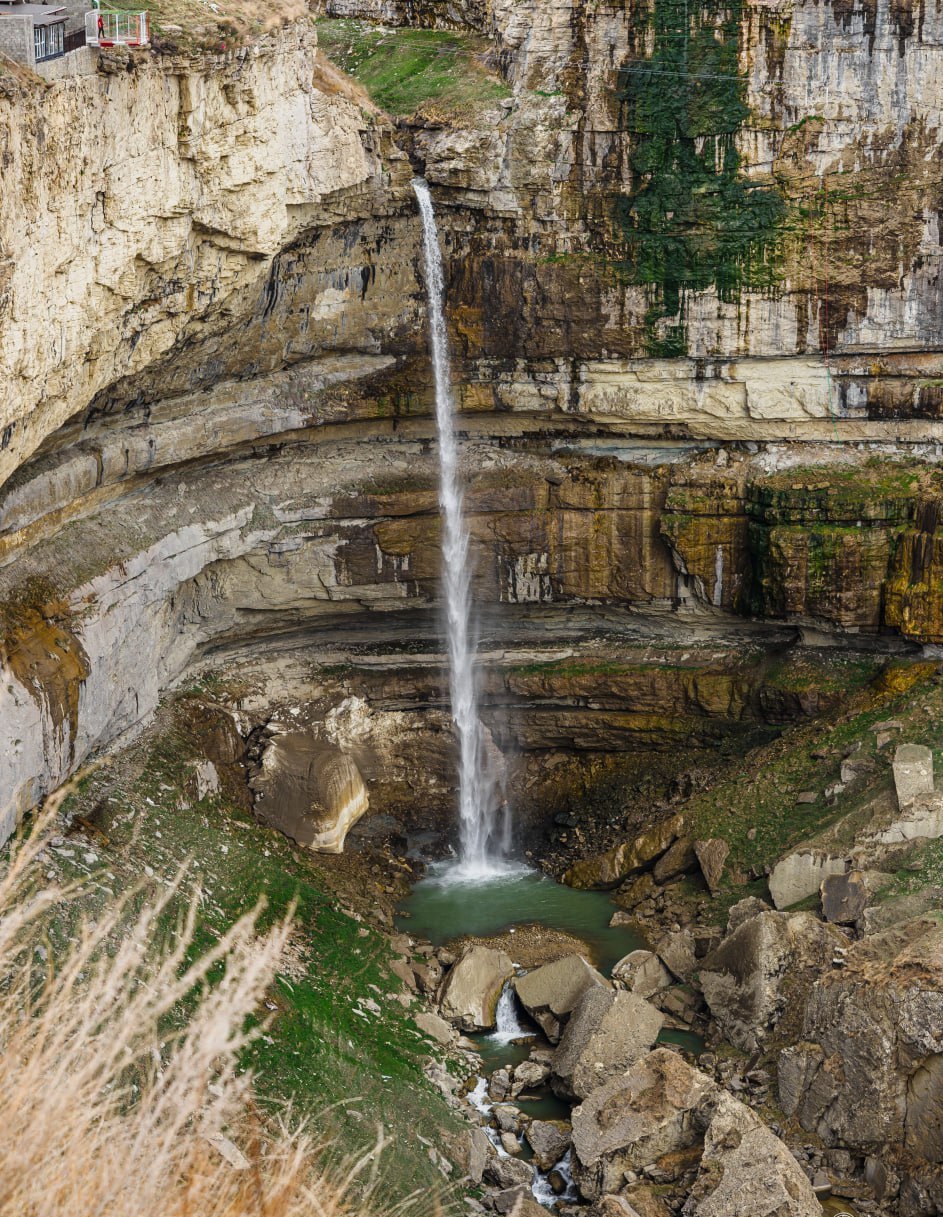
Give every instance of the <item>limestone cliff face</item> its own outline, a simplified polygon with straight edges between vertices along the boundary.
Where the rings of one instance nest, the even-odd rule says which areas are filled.
[[[943,319],[939,222],[941,113],[940,12],[926,4],[717,3],[705,0],[690,9],[671,0],[609,0],[599,3],[494,0],[472,4],[330,0],[329,12],[408,22],[464,21],[490,36],[514,95],[478,121],[443,124],[425,116],[412,133],[414,149],[440,193],[454,237],[451,293],[454,319],[473,375],[504,407],[527,408],[552,385],[557,406],[611,427],[677,428],[735,438],[936,436]]]
[[[0,483],[55,429],[119,381],[137,378],[170,353],[227,331],[243,317],[271,317],[283,286],[275,259],[303,236],[336,221],[376,223],[391,206],[390,166],[399,164],[379,123],[366,111],[354,88],[317,57],[311,30],[298,25],[242,52],[218,59],[170,61],[143,56],[126,70],[73,77],[0,100],[0,137],[4,168],[0,192],[0,380]],[[374,269],[366,256],[354,266],[326,255],[306,313],[308,347],[336,343],[338,329],[354,325],[354,307]],[[242,346],[239,370],[282,365],[290,335]],[[396,308],[385,308],[380,330],[395,323]],[[219,379],[221,367],[203,372]]]
[[[472,28],[488,39],[511,96],[481,111],[392,122],[317,52],[313,30],[301,25],[221,61],[133,60],[133,70],[79,77],[3,101],[3,290],[0,296],[0,638],[5,678],[0,684],[0,834],[83,761],[144,721],[166,689],[216,657],[299,648],[316,660],[357,644],[389,657],[418,632],[428,644],[427,666],[387,709],[405,735],[418,706],[435,704],[447,736],[435,639],[439,565],[433,430],[410,156],[423,165],[435,192],[449,272],[448,313],[459,361],[477,597],[495,653],[515,653],[491,688],[497,738],[528,750],[661,747],[815,710],[808,698],[742,679],[730,657],[752,617],[759,648],[785,645],[798,631],[943,640],[933,448],[940,431],[939,132],[938,14],[921,9],[702,4],[685,39],[700,80],[672,92],[678,13],[668,0],[586,5],[570,0],[331,0],[334,15]],[[639,674],[626,656],[647,632],[668,639],[681,625],[686,638],[713,639],[726,659],[697,673]],[[615,670],[546,671],[542,665],[600,635],[612,646]],[[682,167],[697,190],[668,188]]]

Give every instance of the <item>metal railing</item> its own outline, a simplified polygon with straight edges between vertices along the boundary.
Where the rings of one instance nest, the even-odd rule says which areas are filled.
[[[85,37],[88,45],[104,47],[117,45],[140,46],[146,45],[149,40],[149,24],[147,11],[129,11],[100,9],[85,13]]]

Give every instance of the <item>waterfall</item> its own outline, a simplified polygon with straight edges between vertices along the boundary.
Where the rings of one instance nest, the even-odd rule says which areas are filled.
[[[505,817],[499,814],[497,785],[489,758],[486,735],[480,721],[471,604],[469,537],[464,517],[463,489],[460,475],[458,446],[455,432],[450,353],[444,315],[444,273],[432,200],[427,184],[419,178],[413,182],[422,222],[431,358],[433,363],[439,459],[439,501],[442,520],[443,579],[447,634],[451,707],[459,744],[460,876],[471,879],[485,877],[497,871],[508,847]]]

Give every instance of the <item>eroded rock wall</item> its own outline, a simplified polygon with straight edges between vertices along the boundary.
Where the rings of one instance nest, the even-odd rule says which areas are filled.
[[[355,321],[356,305],[376,283],[376,235],[362,233],[357,224],[381,225],[409,171],[361,93],[317,55],[312,30],[300,23],[228,57],[177,61],[144,55],[129,60],[129,69],[66,78],[46,87],[24,88],[0,99],[4,170],[1,191],[0,379],[0,483],[52,432],[116,383],[139,378],[171,352],[179,380],[167,376],[159,395],[180,391],[189,375],[202,382],[280,367],[291,358],[292,333],[276,333],[277,309],[306,254],[295,244],[328,228],[347,256],[323,250],[296,331],[305,330],[302,350],[360,344],[376,349],[400,312],[388,299],[377,317]],[[255,320],[255,332],[233,352],[229,332],[246,317]],[[180,351],[195,348],[184,372]],[[216,356],[205,344],[208,334],[217,340]],[[401,283],[390,288],[402,304]],[[362,238],[362,256],[350,256]]]

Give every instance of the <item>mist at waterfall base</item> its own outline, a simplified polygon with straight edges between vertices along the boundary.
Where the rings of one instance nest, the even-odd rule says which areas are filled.
[[[509,862],[510,826],[508,811],[501,799],[495,768],[479,713],[476,644],[472,618],[470,540],[464,513],[464,498],[455,425],[451,359],[444,312],[444,271],[432,198],[425,180],[413,180],[422,225],[430,352],[433,370],[439,462],[439,501],[442,525],[442,572],[451,710],[459,746],[459,857],[441,873],[451,881],[476,883],[521,869]]]

